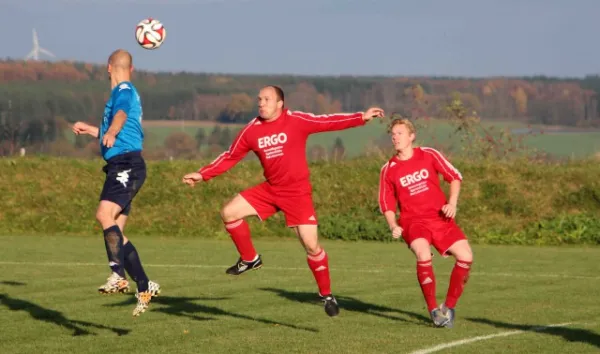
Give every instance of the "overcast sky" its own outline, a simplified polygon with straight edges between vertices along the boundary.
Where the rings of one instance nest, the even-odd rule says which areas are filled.
[[[6,40],[0,48],[0,58],[23,58],[32,48],[32,27],[37,29],[41,46],[63,59],[104,63],[109,53],[116,48],[131,49],[136,67],[149,70],[236,73],[272,73],[334,75],[371,75],[518,76],[522,75],[577,76],[600,73],[600,20],[600,1],[596,0],[339,0],[89,0],[0,0],[0,29]],[[134,40],[134,26],[142,19],[150,16],[162,21],[167,29],[167,37],[163,47],[153,51],[141,49]]]

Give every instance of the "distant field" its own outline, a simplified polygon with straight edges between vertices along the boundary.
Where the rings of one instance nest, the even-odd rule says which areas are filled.
[[[148,120],[143,122],[144,128],[170,128],[174,127],[179,128],[188,128],[209,127],[211,128],[219,124],[211,121],[193,121],[171,120]]]
[[[528,148],[559,157],[568,157],[577,158],[590,156],[600,152],[600,130],[576,130],[572,128],[543,126],[530,126],[524,123],[508,121],[487,121],[483,123],[487,128],[492,127],[497,132],[508,129],[517,133],[531,129],[536,132],[524,138],[524,143]],[[317,144],[322,146],[329,150],[333,147],[336,137],[342,138],[347,157],[354,157],[363,153],[379,141],[387,142],[386,126],[379,121],[369,123],[363,127],[340,131],[316,134],[311,136],[308,141],[308,148]],[[146,148],[154,148],[163,146],[165,139],[171,134],[178,132],[184,132],[194,138],[199,129],[204,129],[206,136],[210,135],[211,131],[218,125],[222,128],[228,127],[234,135],[244,126],[240,124],[223,124],[205,121],[174,121],[162,120],[158,121],[144,121]],[[431,120],[419,129],[417,137],[418,144],[444,148],[457,145],[458,141],[455,137],[452,126],[445,122],[437,120]],[[73,137],[69,130],[67,137],[72,141]]]
[[[486,128],[494,127],[492,131],[497,132],[508,129],[518,131],[531,129],[536,132],[524,138],[523,142],[529,149],[541,151],[560,157],[573,157],[577,158],[589,156],[600,152],[600,131],[596,130],[585,132],[572,132],[569,128],[554,127],[532,126],[523,123],[506,121],[483,122]],[[309,145],[320,144],[330,149],[333,145],[336,138],[340,137],[343,141],[347,156],[352,157],[360,154],[377,140],[389,141],[384,124],[372,123],[363,127],[344,131],[324,133],[311,136],[309,140]],[[438,147],[445,147],[458,144],[452,125],[445,122],[432,120],[419,129],[417,133],[417,144]]]

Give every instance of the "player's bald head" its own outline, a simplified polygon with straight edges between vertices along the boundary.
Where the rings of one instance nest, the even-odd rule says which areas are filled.
[[[284,99],[285,99],[283,90],[278,86],[272,85],[266,85],[268,86],[264,86],[261,91],[264,92],[269,92],[275,95],[276,99],[279,101],[284,101]]]
[[[109,56],[108,64],[115,68],[130,69],[132,66],[132,58],[131,54],[127,51],[122,49],[117,49]]]

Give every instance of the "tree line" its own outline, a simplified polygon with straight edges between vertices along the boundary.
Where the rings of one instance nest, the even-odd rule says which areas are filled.
[[[260,87],[269,84],[278,84],[286,92],[286,105],[292,109],[321,113],[362,110],[368,105],[381,105],[390,113],[396,112],[406,117],[432,117],[443,118],[445,108],[458,95],[468,110],[485,120],[498,119],[534,123],[588,127],[600,127],[600,115],[597,100],[600,89],[600,76],[588,76],[584,78],[561,79],[541,76],[516,78],[485,78],[481,79],[442,77],[326,77],[267,75],[230,75],[180,72],[170,73],[135,71],[133,79],[142,96],[145,120],[166,120],[207,121],[225,124],[247,122],[256,115],[255,95]],[[89,63],[0,60],[0,154],[13,155],[19,147],[26,146],[32,152],[65,152],[71,148],[65,142],[65,132],[71,122],[82,120],[98,125],[109,91],[106,67]],[[196,150],[216,150],[222,148],[233,137],[232,130],[222,129],[221,144],[209,143],[210,137],[206,131],[207,143],[202,143],[199,137],[170,137],[173,145],[185,146],[190,140],[196,143]],[[94,143],[78,137],[73,146],[94,152]],[[312,155],[321,156],[331,154],[316,149]]]
[[[146,120],[200,120],[227,123],[241,123],[250,120],[256,113],[254,96],[262,85],[279,84],[286,92],[288,105],[294,109],[318,112],[349,111],[362,110],[367,105],[375,104],[408,116],[415,115],[438,116],[454,93],[460,93],[463,100],[484,119],[507,119],[534,123],[588,126],[598,124],[600,114],[596,99],[600,89],[600,76],[588,76],[582,79],[559,79],[540,76],[516,78],[490,78],[480,79],[437,77],[328,77],[257,75],[222,75],[203,73],[159,73],[136,71],[133,78],[143,98]],[[73,62],[46,62],[5,60],[0,62],[0,96],[3,101],[12,100],[13,112],[23,119],[47,116],[62,116],[68,121],[98,118],[108,94],[108,80],[105,66]]]

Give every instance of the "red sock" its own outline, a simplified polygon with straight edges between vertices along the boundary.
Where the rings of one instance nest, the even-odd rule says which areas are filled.
[[[315,255],[308,255],[307,258],[308,265],[312,272],[317,283],[319,290],[320,295],[324,296],[332,294],[331,293],[330,276],[329,272],[328,261],[328,257],[323,248],[319,253]]]
[[[431,260],[427,261],[417,261],[417,278],[419,283],[428,308],[429,312],[438,307],[436,296],[436,282]]]
[[[449,286],[445,303],[448,308],[454,308],[456,305],[463,291],[465,284],[467,283],[472,262],[469,262],[457,260],[451,274]]]
[[[254,260],[257,255],[251,239],[250,229],[248,224],[245,220],[242,219],[230,222],[225,222],[225,227],[227,231],[230,235],[238,251],[242,260],[246,261],[250,261]]]

